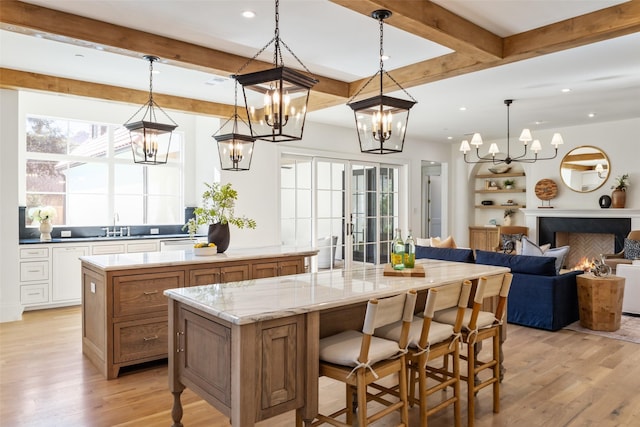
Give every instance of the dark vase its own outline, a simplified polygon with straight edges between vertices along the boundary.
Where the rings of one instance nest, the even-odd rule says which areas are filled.
[[[626,199],[626,192],[625,190],[615,189],[612,193],[611,197],[612,201],[611,207],[614,208],[623,208],[625,207]]]
[[[601,208],[609,208],[611,205],[611,197],[607,195],[602,195],[599,200],[599,204]]]
[[[214,243],[217,247],[217,252],[221,253],[225,252],[229,245],[230,239],[230,235],[229,224],[214,223],[209,225],[208,236],[208,243]]]

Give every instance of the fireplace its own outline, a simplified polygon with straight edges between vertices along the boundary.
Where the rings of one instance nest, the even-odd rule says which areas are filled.
[[[624,246],[624,240],[631,229],[631,218],[585,218],[563,217],[538,217],[538,244],[550,243],[554,247],[569,245],[570,250],[564,265],[570,268],[576,265],[583,256],[589,259],[598,257],[602,253],[620,252]]]

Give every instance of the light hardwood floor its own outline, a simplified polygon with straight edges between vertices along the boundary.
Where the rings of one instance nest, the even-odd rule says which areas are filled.
[[[124,370],[117,380],[106,381],[81,353],[81,319],[79,306],[60,309],[25,312],[22,321],[0,324],[0,426],[115,426],[170,427],[172,398],[168,391],[166,362],[132,370]],[[477,426],[546,426],[640,426],[640,345],[566,330],[551,332],[509,325],[508,338],[504,346],[506,374],[501,389],[501,413],[492,414],[490,389],[483,390],[477,398]],[[185,427],[204,427],[229,426],[228,420],[187,389],[183,394]],[[343,386],[325,381],[321,381],[321,409],[343,397]],[[293,412],[259,423],[259,426],[292,426],[295,422]],[[443,414],[431,417],[428,424],[432,427],[453,425],[450,409]],[[414,407],[411,426],[417,425],[417,413]],[[466,422],[466,404],[463,404],[463,426]]]

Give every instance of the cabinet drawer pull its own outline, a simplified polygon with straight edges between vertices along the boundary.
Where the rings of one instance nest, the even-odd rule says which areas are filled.
[[[147,291],[143,292],[145,296],[146,295],[151,295],[156,294],[160,291],[156,290],[153,290],[155,291]]]
[[[184,348],[182,345],[182,339],[180,339],[184,336],[184,332],[183,331],[180,331],[176,332],[176,351],[177,353],[184,352]]]
[[[159,337],[157,335],[153,335],[155,336],[145,337],[143,339],[144,341],[148,341],[157,340]]]
[[[32,269],[27,271],[30,273],[38,273],[42,271],[43,270],[37,269]]]

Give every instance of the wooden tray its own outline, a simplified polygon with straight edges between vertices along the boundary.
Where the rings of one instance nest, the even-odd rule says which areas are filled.
[[[423,265],[417,265],[413,268],[406,268],[402,270],[394,270],[390,264],[385,264],[383,275],[386,276],[409,277],[425,277],[425,273]]]

